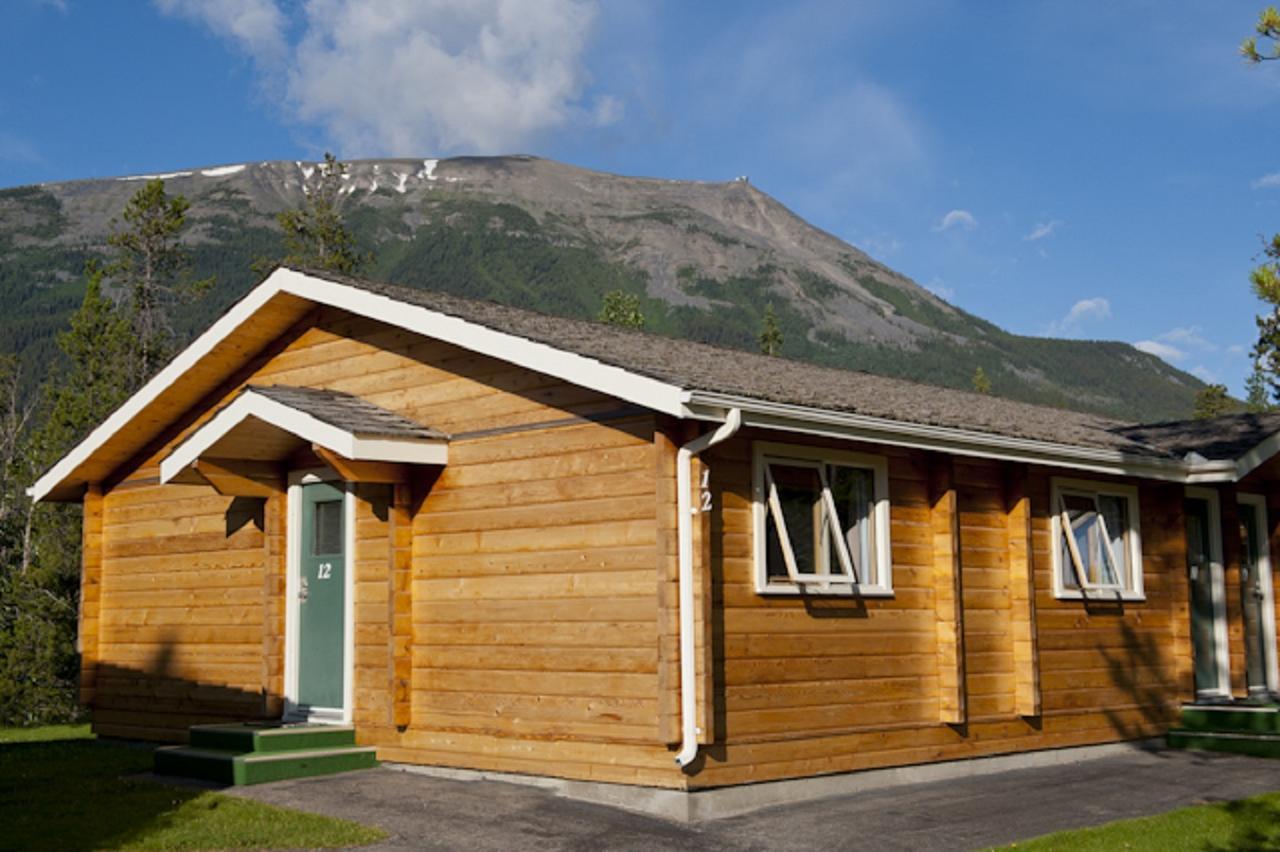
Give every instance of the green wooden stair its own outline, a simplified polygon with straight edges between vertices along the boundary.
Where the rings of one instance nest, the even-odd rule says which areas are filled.
[[[1223,705],[1184,705],[1181,712],[1181,726],[1170,730],[1166,736],[1166,743],[1171,747],[1225,752],[1280,759],[1280,706],[1227,704]]]
[[[377,765],[374,748],[356,746],[354,729],[350,726],[268,723],[193,726],[190,730],[190,745],[157,748],[153,757],[156,774],[193,778],[228,785],[246,785],[371,768]]]

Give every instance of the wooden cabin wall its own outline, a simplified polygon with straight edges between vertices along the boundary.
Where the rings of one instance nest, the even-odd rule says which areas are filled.
[[[170,449],[245,383],[301,385],[346,391],[453,435],[448,466],[416,475],[411,505],[384,511],[383,496],[357,489],[357,552],[351,556],[356,594],[356,723],[359,742],[377,745],[381,759],[675,786],[682,783],[668,748],[672,725],[659,719],[660,692],[673,690],[669,668],[659,687],[659,611],[666,611],[666,569],[658,559],[659,533],[675,514],[658,495],[659,474],[670,447],[656,442],[656,418],[605,396],[340,312],[322,312],[180,420],[180,424],[107,484],[102,591],[103,663],[148,670],[160,645],[197,689],[163,719],[111,714],[154,704],[129,677],[98,683],[94,722],[104,734],[175,737],[186,725],[206,719],[204,698],[209,687],[251,693],[256,712],[283,689],[283,529],[247,527],[228,537],[223,522],[229,502],[206,488],[157,484],[158,464]],[[267,517],[284,524],[283,499]],[[248,704],[225,708],[248,716]],[[159,591],[134,595],[140,584]]]
[[[752,571],[751,440],[788,440],[750,431],[708,453],[715,501],[722,521],[713,558],[717,741],[706,749],[703,767],[688,780],[695,788],[1020,751],[1108,742],[1157,735],[1172,721],[1178,700],[1191,694],[1191,672],[1181,486],[1144,485],[1140,491],[1146,601],[1104,606],[1055,599],[1052,590],[1048,504],[1051,470],[939,456],[895,448],[837,445],[888,457],[894,594],[890,599],[770,596],[755,593]],[[939,573],[954,562],[938,548],[958,548],[960,572],[959,633],[938,630],[940,594],[951,589]],[[1023,494],[1030,499],[1030,537],[1016,509]],[[1024,584],[1029,560],[1035,607]],[[937,514],[958,511],[955,524]]]
[[[196,723],[261,718],[267,711],[264,695],[270,673],[263,663],[271,603],[267,588],[268,540],[263,531],[265,520],[261,501],[234,500],[197,486],[124,485],[103,495],[97,639],[92,705],[94,729],[103,735],[174,741],[185,739],[188,726]]]

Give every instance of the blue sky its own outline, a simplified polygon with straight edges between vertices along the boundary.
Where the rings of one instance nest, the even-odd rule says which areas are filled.
[[[1240,393],[1258,306],[1246,283],[1264,236],[1280,230],[1280,67],[1247,68],[1235,54],[1264,0],[1077,3],[989,2],[682,2],[602,0],[7,0],[0,54],[0,186],[255,160],[315,158],[328,148],[347,158],[525,152],[619,173],[711,180],[744,175],[795,211],[965,308],[1016,332],[1130,341]]]

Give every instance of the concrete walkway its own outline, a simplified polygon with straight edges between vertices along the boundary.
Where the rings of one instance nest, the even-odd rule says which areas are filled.
[[[392,836],[374,849],[561,850],[627,849],[752,850],[963,850],[1002,845],[1056,831],[1163,812],[1192,804],[1234,799],[1280,789],[1280,761],[1206,753],[1135,750],[1130,753],[1072,764],[916,785],[771,808],[728,819],[685,825],[602,806],[563,799],[544,789],[489,780],[465,781],[432,777],[385,768],[335,776],[231,789],[228,793],[288,807],[336,816],[382,827]]]

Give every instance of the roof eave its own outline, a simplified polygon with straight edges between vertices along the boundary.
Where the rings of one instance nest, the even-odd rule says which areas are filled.
[[[1177,482],[1233,481],[1237,473],[1234,463],[1189,464],[1185,461],[994,434],[765,401],[733,395],[694,390],[688,405],[696,418],[721,421],[729,409],[741,409],[745,425],[831,438],[859,440],[909,448],[947,452],[955,455],[1056,466],[1095,473]]]

